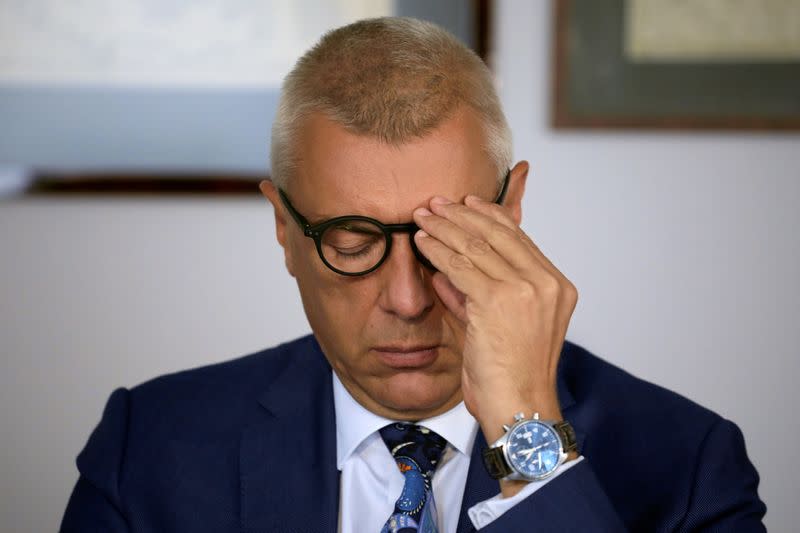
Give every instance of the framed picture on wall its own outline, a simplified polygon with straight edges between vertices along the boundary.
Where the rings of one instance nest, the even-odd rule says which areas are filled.
[[[446,28],[486,59],[489,40],[490,0],[369,0],[282,2],[203,0],[167,6],[143,0],[128,0],[117,6],[101,0],[89,0],[66,9],[59,0],[42,0],[38,9],[20,9],[16,1],[0,7],[0,105],[0,163],[11,166],[11,172],[0,167],[0,192],[4,183],[26,183],[28,193],[133,194],[259,194],[257,184],[268,176],[270,134],[283,78],[297,59],[327,31],[362,18],[398,15],[426,19]]]
[[[670,0],[555,0],[555,31],[552,121],[555,128],[648,128],[800,130],[800,2],[793,0],[688,0],[677,2]]]

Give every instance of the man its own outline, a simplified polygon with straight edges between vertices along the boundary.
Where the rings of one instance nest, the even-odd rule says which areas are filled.
[[[510,134],[485,65],[453,37],[427,22],[392,18],[362,21],[329,33],[299,61],[284,85],[272,140],[273,179],[260,187],[275,209],[276,230],[288,271],[296,280],[313,335],[238,360],[168,376],[112,394],[102,420],[77,462],[81,474],[64,517],[62,531],[320,532],[437,531],[761,531],[765,508],[757,495],[758,476],[746,455],[742,435],[733,424],[679,396],[628,375],[564,339],[577,298],[577,291],[519,227],[528,163],[511,164]]]

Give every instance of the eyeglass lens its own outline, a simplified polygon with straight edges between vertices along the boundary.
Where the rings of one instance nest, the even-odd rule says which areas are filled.
[[[333,267],[344,272],[353,273],[359,273],[370,269],[380,262],[385,253],[387,245],[387,237],[381,228],[369,222],[363,221],[344,221],[326,229],[321,237],[321,251],[325,260]]]

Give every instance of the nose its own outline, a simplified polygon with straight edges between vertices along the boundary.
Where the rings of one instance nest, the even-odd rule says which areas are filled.
[[[408,234],[399,235],[394,234],[391,252],[379,271],[383,277],[383,285],[380,300],[380,304],[383,310],[404,320],[411,321],[421,318],[431,309],[435,300],[429,274],[424,266],[417,258],[411,246],[409,239],[414,237]]]

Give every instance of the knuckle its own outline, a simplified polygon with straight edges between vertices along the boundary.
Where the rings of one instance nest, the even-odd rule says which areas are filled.
[[[483,255],[489,252],[491,247],[487,241],[481,239],[475,238],[471,238],[467,240],[466,248],[467,252],[476,255]]]
[[[465,208],[462,204],[456,203],[448,203],[444,204],[439,204],[438,208],[449,214],[453,214],[457,215],[463,213]]]
[[[568,280],[564,280],[566,281],[565,291],[566,299],[569,303],[573,305],[577,302],[579,297],[579,293],[575,285]]]
[[[507,239],[514,236],[515,232],[508,227],[501,223],[497,222],[493,222],[489,229],[489,242],[496,242],[501,239]]]
[[[533,294],[533,298],[539,301],[539,303],[546,303],[559,306],[565,305],[566,307],[573,308],[576,306],[578,298],[578,292],[575,286],[566,278],[560,275],[550,273],[546,273],[531,283],[529,289],[517,289],[521,295],[528,295],[531,291]]]
[[[450,266],[455,269],[460,270],[470,270],[474,268],[474,265],[471,260],[467,257],[461,254],[455,254],[450,257],[449,262]]]
[[[544,295],[551,297],[557,297],[562,289],[561,285],[558,279],[551,275],[547,275],[542,279],[540,287],[540,292]]]
[[[526,280],[520,280],[519,282],[515,283],[511,290],[518,297],[525,300],[532,300],[536,298],[537,294],[536,289],[532,283]]]
[[[571,296],[573,296],[577,299],[578,295],[578,291],[576,287],[572,282],[565,278],[564,280],[565,292],[567,294]]]
[[[508,208],[500,204],[494,203],[487,203],[486,207],[490,212],[493,215],[498,217],[507,218],[509,217],[509,212]]]

